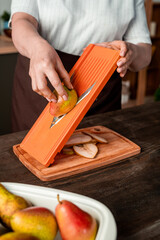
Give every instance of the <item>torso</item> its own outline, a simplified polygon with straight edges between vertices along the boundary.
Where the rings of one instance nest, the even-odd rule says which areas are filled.
[[[70,53],[76,55],[80,55],[84,47],[91,43],[97,43],[106,41],[121,40],[123,39],[123,36],[127,29],[130,23],[135,16],[135,0],[123,0],[123,5],[121,0],[100,0],[97,5],[97,0],[50,0],[44,1],[38,0],[39,16],[40,31],[43,37],[48,40],[53,47],[63,52]]]

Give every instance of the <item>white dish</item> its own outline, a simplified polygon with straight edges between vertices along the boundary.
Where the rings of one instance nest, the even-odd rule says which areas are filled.
[[[45,207],[49,209],[54,212],[55,208],[57,204],[57,194],[61,195],[60,196],[60,200],[64,200],[62,199],[68,200],[74,203],[78,206],[85,211],[86,211],[96,218],[99,224],[98,232],[97,233],[96,240],[115,240],[117,235],[117,230],[115,220],[110,210],[103,204],[91,198],[85,197],[85,196],[69,192],[51,188],[42,187],[31,185],[16,183],[8,183],[4,182],[6,183],[2,183],[7,189],[13,193],[23,197],[31,201],[33,205],[35,205]],[[61,240],[59,233],[58,233],[56,237],[56,240]]]

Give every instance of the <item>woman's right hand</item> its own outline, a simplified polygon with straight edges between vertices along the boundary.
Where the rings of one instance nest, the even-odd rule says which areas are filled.
[[[46,98],[48,101],[52,101],[56,102],[56,97],[47,85],[47,78],[60,96],[65,100],[67,100],[68,96],[62,85],[62,82],[64,82],[65,86],[71,89],[73,88],[70,79],[69,75],[65,69],[58,55],[54,49],[48,42],[43,39],[38,39],[33,53],[31,54],[30,59],[30,63],[29,74],[31,78],[32,82],[32,87],[33,91],[34,91]]]
[[[65,100],[69,97],[68,96],[62,85],[61,80],[63,81],[66,86],[70,89],[72,88],[72,84],[71,84],[69,75],[65,69],[58,55],[52,46],[38,34],[38,22],[33,16],[22,12],[18,12],[12,15],[12,37],[14,44],[20,53],[30,59],[30,63],[29,74],[31,78],[32,82],[32,89],[39,94],[43,96],[50,101],[56,101],[56,97],[47,85],[47,78],[60,96]]]

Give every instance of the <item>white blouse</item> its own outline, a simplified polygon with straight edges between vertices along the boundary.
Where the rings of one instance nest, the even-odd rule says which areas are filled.
[[[151,44],[150,36],[147,25],[144,4],[144,0],[12,0],[11,11],[11,18],[15,12],[24,12],[29,14],[36,18],[39,24],[40,35],[47,40],[56,49],[68,53],[76,55],[81,55],[82,49],[91,43],[95,43],[106,42],[116,40],[124,40],[135,44],[140,43],[147,43]]]

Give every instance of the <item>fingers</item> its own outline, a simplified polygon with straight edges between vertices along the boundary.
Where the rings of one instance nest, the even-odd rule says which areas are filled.
[[[64,88],[60,79],[61,78],[65,85],[70,89],[74,88],[73,87],[70,81],[70,79],[69,75],[63,66],[63,65],[60,59],[57,58],[57,63],[53,65],[52,63],[42,64],[36,65],[31,62],[29,74],[32,80],[32,90],[46,98],[48,101],[52,101],[56,102],[57,100],[57,98],[47,85],[47,77],[55,89],[60,97],[61,97],[65,100],[69,99],[68,98],[68,95]]]
[[[33,91],[34,91],[40,95],[44,97],[49,101],[51,101],[56,102],[57,100],[56,96],[53,93],[47,86],[47,82],[46,78],[43,74],[39,75],[38,80],[37,82],[37,77],[36,79],[35,74],[31,73],[33,74],[30,74],[32,81],[32,87]]]
[[[119,73],[121,77],[125,77],[124,76],[126,73],[128,69],[128,65],[126,64],[125,64],[121,67],[117,68],[117,72]]]
[[[58,94],[59,95],[65,100],[69,99],[68,98],[68,95],[63,86],[60,79],[58,74],[53,67],[52,68],[46,71],[46,75],[51,83],[53,87],[54,87]]]
[[[122,77],[123,78],[127,72],[127,69],[126,69],[120,73],[120,77]]]
[[[65,86],[70,89],[73,89],[73,87],[71,83],[70,78],[68,73],[65,69],[61,61],[60,60],[57,64],[57,72],[62,81],[63,83],[64,81]]]
[[[122,77],[124,77],[124,76],[126,73],[129,67],[132,62],[133,58],[133,55],[132,50],[129,49],[126,54],[125,57],[120,58],[118,62],[117,63],[117,72],[121,74],[119,75]]]
[[[47,99],[49,101],[57,102],[57,98],[54,94],[49,88],[47,85],[47,81],[46,78],[47,76],[52,85],[60,96],[65,100],[69,99],[68,98],[68,95],[64,88],[58,75],[54,68],[53,67],[50,69],[46,70],[46,71],[45,75],[43,72],[30,72],[30,76],[32,80],[32,87],[33,91],[34,91],[40,95],[41,95]],[[71,86],[72,88],[72,85]]]
[[[40,77],[40,81],[38,81],[37,86],[40,96],[41,95],[47,99],[49,101],[51,101],[56,102],[57,100],[57,98],[49,88],[47,85],[47,81],[45,75],[40,75],[42,76],[38,76]]]
[[[114,41],[110,42],[104,42],[96,44],[95,45],[103,47],[108,48],[115,50],[120,50],[120,56],[123,57],[125,56],[128,50],[126,42],[122,41]]]
[[[130,44],[124,41],[119,40],[117,41],[105,42],[94,44],[97,46],[99,46],[112,49],[115,50],[119,50],[120,52],[120,57],[121,57],[117,63],[117,71],[120,75],[122,78],[125,75],[129,67],[132,62],[134,57],[133,55],[134,55],[132,47]]]
[[[129,63],[128,61],[127,63],[125,59],[122,60],[118,63],[117,64],[118,68],[117,66],[117,71],[120,75],[121,77],[125,77],[124,76],[126,73],[128,69]]]
[[[123,57],[125,56],[128,50],[127,45],[124,41],[120,41],[120,56]]]
[[[114,46],[111,45],[110,42],[104,42],[95,44],[97,46],[103,47],[111,49],[115,49]],[[116,48],[116,50],[117,50],[117,49]]]

